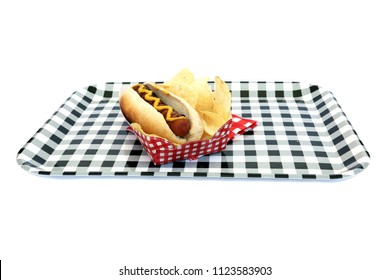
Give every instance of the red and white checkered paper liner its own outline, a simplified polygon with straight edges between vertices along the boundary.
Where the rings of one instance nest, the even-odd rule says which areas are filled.
[[[253,120],[245,119],[236,115],[232,115],[232,118],[227,121],[216,133],[211,139],[207,140],[192,141],[181,145],[177,145],[163,138],[156,136],[146,135],[136,130],[129,126],[127,130],[135,134],[152,160],[155,165],[165,164],[171,162],[185,159],[194,160],[204,155],[220,152],[226,148],[227,143],[231,140],[238,134],[242,134],[256,126],[257,122]]]

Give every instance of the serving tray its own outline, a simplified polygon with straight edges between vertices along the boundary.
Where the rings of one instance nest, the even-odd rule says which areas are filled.
[[[73,93],[17,153],[17,163],[24,169],[35,174],[55,176],[69,175],[78,176],[149,176],[257,178],[338,179],[352,176],[362,171],[369,165],[370,157],[362,142],[331,92],[315,85],[291,82],[230,81],[226,82],[232,93],[232,113],[258,122],[255,128],[229,142],[225,150],[221,152],[204,156],[196,160],[184,160],[158,166],[154,165],[134,135],[126,130],[128,125],[121,113],[118,102],[118,93],[123,85],[134,84],[129,82],[120,83],[114,82],[88,86]],[[210,82],[210,86],[214,88],[214,82]]]

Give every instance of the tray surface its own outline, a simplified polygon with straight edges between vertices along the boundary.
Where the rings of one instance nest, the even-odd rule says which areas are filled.
[[[314,85],[291,82],[232,81],[227,83],[232,93],[232,113],[242,117],[258,121],[258,126],[229,142],[226,149],[222,152],[204,156],[194,161],[179,161],[159,166],[153,164],[134,134],[125,131],[128,125],[120,111],[118,101],[118,94],[121,87],[133,83],[108,83],[90,86],[74,92],[18,152],[17,161],[22,168],[35,174],[56,176],[65,175],[90,176],[157,176],[250,178],[248,177],[314,179],[336,179],[352,176],[362,171],[369,165],[370,157],[363,144],[331,92]],[[211,88],[215,84],[210,82]]]

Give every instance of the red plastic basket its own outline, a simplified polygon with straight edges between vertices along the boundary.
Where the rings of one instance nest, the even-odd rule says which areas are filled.
[[[227,121],[216,133],[211,139],[194,141],[179,145],[173,143],[163,138],[156,136],[146,135],[136,130],[129,126],[128,130],[136,135],[155,165],[160,165],[175,161],[186,159],[190,160],[194,160],[204,155],[220,152],[226,148],[227,143],[231,140],[238,134],[242,134],[256,126],[257,122],[253,120],[245,119],[236,115],[232,115],[232,118]]]

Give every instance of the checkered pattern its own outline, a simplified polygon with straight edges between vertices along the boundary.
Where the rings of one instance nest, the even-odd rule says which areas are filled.
[[[20,150],[17,155],[17,162],[23,168],[33,173],[50,175],[145,176],[219,177],[248,178],[252,177],[273,178],[333,179],[348,177],[359,173],[369,165],[370,156],[331,92],[314,85],[291,82],[227,82],[232,92],[232,114],[257,121],[257,126],[229,142],[223,151],[204,156],[192,161],[182,160],[162,165],[154,165],[136,135],[127,131],[128,124],[121,115],[118,103],[118,92],[123,85],[132,83],[109,83],[91,86],[75,92],[69,98]]]
[[[225,149],[228,142],[234,138],[237,134],[241,134],[256,126],[256,121],[245,119],[235,115],[233,115],[215,134],[212,138],[208,140],[194,141],[180,145],[176,145],[169,141],[163,138],[144,134],[139,131],[132,128],[132,126],[129,126],[128,130],[136,134],[139,140],[148,154],[156,165],[165,164],[171,162],[185,159],[194,160],[204,155],[215,153]]]

